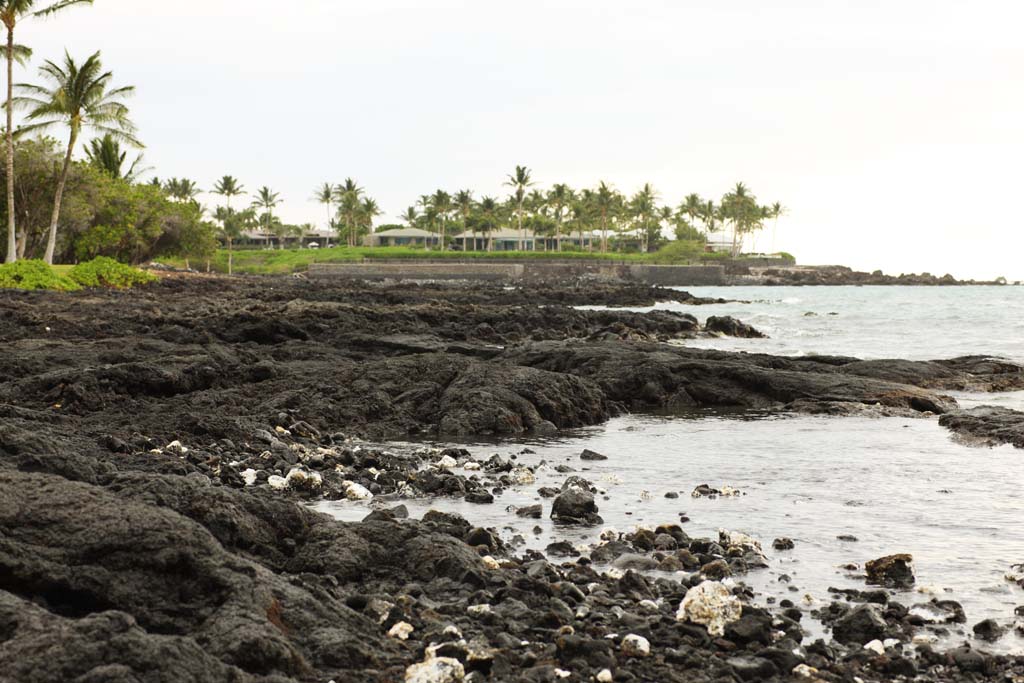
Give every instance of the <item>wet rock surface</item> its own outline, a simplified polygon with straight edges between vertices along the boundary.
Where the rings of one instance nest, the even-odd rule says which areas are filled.
[[[1018,448],[1024,448],[1024,412],[1017,411],[1001,407],[983,406],[963,411],[955,411],[940,417],[940,423],[968,442],[993,446],[1005,444],[1010,444]]]
[[[782,680],[805,675],[828,681],[880,681],[917,673],[929,680],[1010,680],[1024,673],[1019,660],[965,647],[946,653],[910,644],[915,631],[930,625],[882,591],[882,603],[848,595],[818,610],[834,641],[816,640],[800,622],[811,614],[792,602],[760,608],[744,577],[765,567],[760,541],[724,528],[716,538],[692,538],[677,524],[601,534],[596,544],[554,539],[543,554],[456,514],[433,511],[411,520],[403,497],[443,497],[494,505],[510,486],[536,490],[535,469],[509,455],[477,460],[465,449],[363,441],[360,437],[537,433],[599,422],[628,407],[723,405],[780,409],[811,403],[881,405],[916,413],[950,409],[927,363],[893,375],[895,365],[860,366],[850,359],[787,359],[676,348],[652,340],[701,332],[694,319],[601,311],[597,317],[565,307],[580,304],[644,305],[651,298],[683,296],[644,288],[538,288],[530,290],[309,283],[299,279],[231,280],[195,278],[126,293],[0,293],[0,619],[0,681],[397,681]],[[508,510],[509,519],[559,514],[594,524],[600,497],[584,470],[548,492],[541,505]],[[303,503],[326,497],[368,505],[365,521],[344,523],[313,511]],[[957,380],[993,375],[972,364],[956,366]],[[729,497],[740,493],[719,483],[693,495]],[[1000,625],[978,624],[978,639],[999,636]]]

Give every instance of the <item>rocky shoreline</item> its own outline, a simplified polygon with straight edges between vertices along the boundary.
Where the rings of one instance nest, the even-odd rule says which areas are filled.
[[[833,603],[812,607],[787,600],[759,608],[743,578],[765,565],[760,541],[723,529],[716,538],[691,538],[677,519],[623,533],[608,530],[585,547],[554,539],[542,553],[460,516],[436,511],[410,520],[402,500],[454,497],[489,506],[508,488],[534,486],[540,466],[556,468],[561,484],[537,490],[540,503],[508,511],[525,525],[542,515],[570,528],[601,528],[598,486],[570,468],[522,464],[513,454],[479,460],[463,449],[402,444],[397,441],[539,434],[599,423],[625,411],[725,408],[832,414],[940,415],[952,430],[1004,435],[1014,416],[959,412],[944,390],[1003,391],[1024,388],[1024,368],[982,356],[930,362],[868,361],[838,357],[787,358],[686,348],[685,339],[711,334],[758,335],[735,319],[573,308],[578,305],[647,306],[664,299],[707,304],[675,290],[593,283],[521,287],[313,283],[300,278],[212,278],[169,275],[153,286],[125,293],[0,293],[0,681],[528,681],[895,680],[1012,680],[1024,676],[1024,661],[985,653],[980,641],[1002,626],[978,624],[976,644],[939,652],[931,631],[960,618],[953,603],[932,605],[929,619],[894,591],[913,577],[908,560],[896,556],[867,567],[865,590],[837,593]],[[375,501],[364,522],[340,522],[304,505],[323,498]],[[809,621],[827,624],[830,638],[810,638]],[[732,495],[732,491],[698,487],[691,495]],[[776,539],[770,552],[787,552],[793,541]]]
[[[926,272],[921,274],[903,273],[897,276],[885,274],[879,270],[871,272],[857,271],[845,266],[796,266],[774,267],[745,267],[739,262],[726,267],[730,285],[783,286],[898,286],[956,286],[979,285],[1008,285],[1004,278],[990,281],[960,280],[949,274],[938,276]]]

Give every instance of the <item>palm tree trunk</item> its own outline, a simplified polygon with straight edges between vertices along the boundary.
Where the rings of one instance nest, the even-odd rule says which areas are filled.
[[[13,109],[12,105],[13,93],[13,85],[14,35],[13,28],[9,28],[7,34],[7,43],[6,47],[7,67],[6,153],[7,193],[7,223],[8,231],[7,242],[6,263],[13,263],[17,258],[14,194],[14,154],[13,131]]]
[[[74,146],[77,140],[78,132],[77,128],[72,128],[62,170],[57,185],[48,239],[44,259],[47,264],[53,264],[57,232],[63,194],[69,172]]]
[[[228,252],[228,274],[231,275],[233,274],[233,253],[232,248],[233,240],[229,237],[227,238]]]

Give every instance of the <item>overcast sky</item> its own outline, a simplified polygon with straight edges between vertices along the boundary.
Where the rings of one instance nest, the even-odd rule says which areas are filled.
[[[146,159],[160,177],[187,176],[206,189],[222,174],[238,175],[249,191],[268,184],[286,200],[279,213],[289,222],[325,221],[324,208],[310,200],[316,185],[354,176],[392,219],[422,194],[441,188],[499,195],[503,178],[517,163],[529,166],[540,184],[563,181],[580,188],[604,179],[626,193],[650,181],[672,205],[690,191],[717,198],[738,180],[747,183],[762,202],[782,201],[790,213],[780,221],[774,247],[792,252],[804,263],[843,263],[859,268],[1024,279],[1024,219],[1018,205],[1024,177],[1024,4],[1016,0],[694,0],[466,1],[330,0],[96,0],[95,6],[19,27],[18,39],[36,50],[32,72],[42,58],[57,58],[65,47],[79,59],[98,49],[118,82],[139,88],[131,109],[147,146]],[[757,247],[771,248],[770,228]]]

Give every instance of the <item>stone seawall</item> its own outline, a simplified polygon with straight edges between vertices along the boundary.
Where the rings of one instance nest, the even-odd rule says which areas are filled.
[[[706,286],[726,284],[725,269],[721,266],[683,266],[636,264],[594,261],[552,262],[457,262],[403,261],[399,262],[368,261],[356,263],[311,264],[308,272],[311,277],[344,278],[367,280],[471,280],[504,282],[561,280],[584,277],[596,279],[629,281],[662,286]]]

